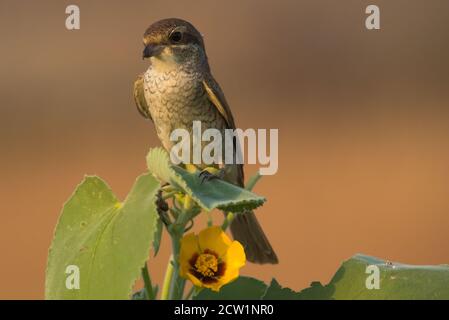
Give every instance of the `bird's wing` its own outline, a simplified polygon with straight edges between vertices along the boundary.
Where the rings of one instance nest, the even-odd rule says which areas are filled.
[[[232,114],[231,110],[219,85],[211,75],[208,75],[204,78],[203,83],[204,87],[208,95],[209,100],[224,118],[227,124],[228,129],[236,129],[235,123]],[[231,180],[239,186],[244,187],[244,178],[243,165],[238,164],[234,167],[235,171]],[[236,151],[239,147],[235,138],[234,139],[234,154],[236,154]]]
[[[224,118],[227,123],[229,129],[235,129],[235,125],[231,110],[219,85],[211,75],[206,75],[203,81],[204,87],[208,95],[209,100]]]
[[[140,74],[134,83],[134,91],[133,93],[135,102],[138,110],[141,115],[145,118],[152,120],[151,117],[148,104],[147,104],[144,93],[144,78],[143,74]]]

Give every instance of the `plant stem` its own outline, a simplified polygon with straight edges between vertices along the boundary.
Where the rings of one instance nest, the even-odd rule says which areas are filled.
[[[232,221],[234,217],[234,214],[232,212],[228,212],[225,217],[225,218],[221,227],[223,231],[227,231],[226,230]]]
[[[213,225],[213,220],[212,216],[210,212],[207,213],[208,217],[207,226],[210,227]]]
[[[183,298],[183,294],[185,285],[185,280],[180,277],[179,255],[180,253],[180,238],[182,237],[184,226],[181,226],[182,231],[180,230],[175,230],[178,228],[172,228],[171,236],[172,240],[173,264],[173,273],[170,285],[169,299],[174,300],[178,300]]]
[[[246,191],[247,190],[251,192],[255,185],[260,179],[262,177],[259,171],[257,171],[257,173],[250,178],[247,183],[245,187]]]
[[[165,300],[169,299],[170,286],[173,276],[173,256],[172,254],[168,262],[164,279],[161,295],[161,300]]]
[[[144,283],[147,296],[149,300],[155,300],[155,297],[153,288],[150,276],[148,270],[147,264],[146,262],[144,266],[142,269],[142,276]]]
[[[184,201],[182,208],[177,208],[174,201],[174,206],[171,210],[176,213],[176,221],[166,226],[168,232],[171,238],[172,246],[172,254],[166,274],[163,286],[162,299],[178,300],[183,298],[184,290],[186,281],[180,275],[180,266],[179,262],[181,239],[184,233],[186,225],[190,219],[192,219],[198,212],[193,208],[194,202],[190,196],[186,195]]]

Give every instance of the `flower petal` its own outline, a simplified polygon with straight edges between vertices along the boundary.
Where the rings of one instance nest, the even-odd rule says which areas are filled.
[[[226,269],[224,274],[220,280],[225,284],[230,282],[238,277],[240,268],[244,266],[246,261],[246,257],[243,246],[237,241],[233,241],[229,248],[224,257],[224,261],[226,264]]]
[[[233,241],[229,247],[224,257],[224,259],[226,263],[228,269],[231,268],[236,268],[238,269],[244,266],[246,261],[246,255],[243,246],[237,241]]]
[[[204,286],[214,291],[218,292],[221,288],[221,287],[227,283],[223,282],[220,278],[220,280],[216,282],[214,282],[206,285]]]
[[[203,283],[196,277],[192,274],[191,273],[187,273],[187,278],[191,281],[194,286],[200,287],[204,287]]]
[[[233,269],[231,270],[227,270],[224,275],[220,278],[221,285],[227,284],[233,281],[239,277],[239,269]]]
[[[180,276],[186,277],[187,273],[191,267],[189,262],[195,254],[200,254],[199,247],[198,238],[193,232],[186,235],[181,239],[180,258]]]
[[[214,226],[215,227],[210,227],[201,231],[198,236],[200,248],[202,252],[207,249],[211,250],[218,254],[220,258],[224,256],[232,242],[228,236],[224,233],[220,227]]]

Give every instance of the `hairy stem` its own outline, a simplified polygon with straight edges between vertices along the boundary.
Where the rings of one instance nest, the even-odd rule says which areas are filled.
[[[170,278],[168,278],[166,273],[166,278],[164,282],[163,296],[167,299],[176,300],[183,299],[184,290],[186,281],[180,275],[180,266],[179,259],[181,242],[187,223],[196,215],[200,212],[195,209],[193,200],[189,195],[185,195],[182,208],[177,208],[174,200],[174,206],[171,208],[172,212],[176,212],[176,221],[167,226],[167,230],[171,238],[172,246],[172,256],[169,263],[170,267]]]
[[[184,226],[181,227],[182,230],[175,230],[178,228],[172,228],[171,236],[172,240],[173,264],[173,273],[170,285],[169,299],[173,300],[177,300],[182,299],[185,285],[185,280],[180,277],[180,267],[179,262],[180,246],[180,242],[183,232]]]

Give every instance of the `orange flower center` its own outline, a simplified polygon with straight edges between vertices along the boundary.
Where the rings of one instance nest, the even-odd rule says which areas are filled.
[[[206,253],[202,253],[197,258],[195,263],[195,267],[196,271],[206,277],[210,277],[214,276],[218,269],[218,260],[216,256],[212,254]]]

